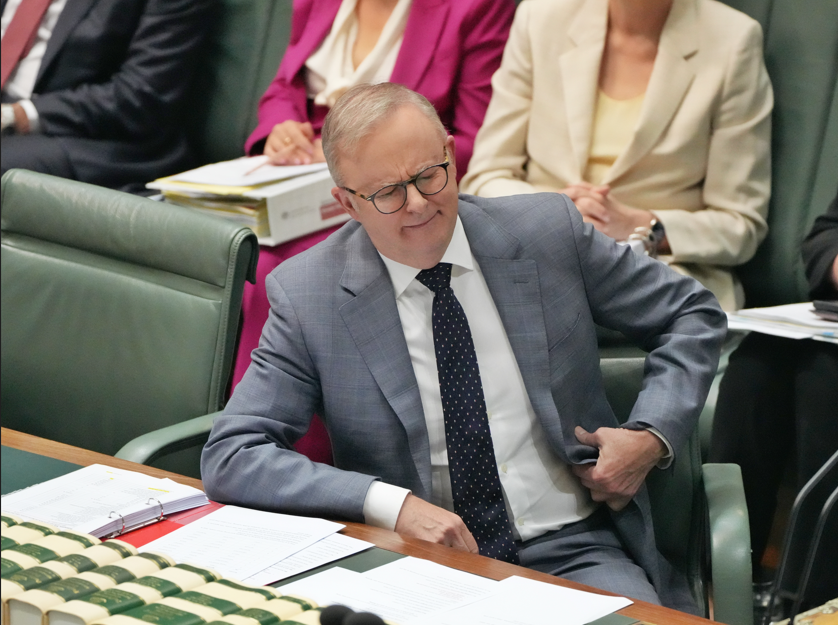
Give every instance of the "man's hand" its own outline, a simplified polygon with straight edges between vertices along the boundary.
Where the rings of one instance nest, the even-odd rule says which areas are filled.
[[[641,487],[648,473],[667,452],[666,447],[659,437],[645,430],[632,430],[612,428],[600,428],[591,433],[578,426],[575,431],[576,437],[582,444],[599,448],[599,458],[595,464],[572,465],[572,470],[584,486],[588,488],[594,501],[605,502],[612,510],[620,510],[626,506]]]
[[[395,531],[401,535],[413,537],[448,546],[461,550],[478,554],[479,550],[475,540],[460,517],[455,514],[431,504],[409,493],[404,501],[395,526]]]
[[[611,188],[607,185],[596,186],[584,181],[582,181],[559,191],[568,195],[582,215],[584,221],[592,224],[597,230],[618,241],[624,241],[639,227],[649,227],[654,216],[648,211],[632,208],[615,199],[611,194]]]
[[[309,164],[315,162],[325,162],[320,139],[315,139],[312,126],[309,122],[301,123],[296,121],[288,120],[274,126],[266,141],[264,154],[268,156],[273,165],[292,165]]]

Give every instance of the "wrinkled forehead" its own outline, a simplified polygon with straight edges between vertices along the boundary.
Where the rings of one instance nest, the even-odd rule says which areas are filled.
[[[364,136],[356,136],[336,146],[336,156],[341,178],[349,184],[350,179],[356,184],[390,184],[407,180],[426,167],[443,162],[446,156],[445,142],[447,137],[444,128],[439,127],[418,108],[405,106],[378,120],[375,125],[368,128]]]

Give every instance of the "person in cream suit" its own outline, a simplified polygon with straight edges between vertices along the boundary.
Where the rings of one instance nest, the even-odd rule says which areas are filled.
[[[590,224],[617,240],[624,240],[637,229],[641,235],[652,234],[662,260],[680,272],[697,278],[716,295],[725,310],[741,308],[745,297],[732,269],[751,258],[767,231],[766,218],[770,189],[770,115],[774,98],[763,60],[761,28],[752,18],[713,0],[529,0],[519,5],[500,70],[493,76],[493,96],[462,186],[465,192],[486,197],[559,190],[568,194]]]
[[[726,323],[715,299],[702,285],[620,245],[584,223],[568,197],[552,193],[496,199],[457,195],[455,138],[448,135],[429,101],[395,82],[351,88],[331,109],[324,126],[324,152],[336,185],[331,193],[353,219],[327,240],[280,265],[265,282],[272,309],[250,366],[212,430],[202,455],[202,482],[212,500],[276,511],[366,522],[410,536],[493,557],[636,598],[696,612],[686,581],[657,551],[645,479],[648,472],[674,463],[693,429],[715,371]],[[626,424],[621,428],[604,396],[594,322],[622,331],[649,352],[643,389]],[[335,466],[315,463],[292,449],[316,413],[322,417],[333,443]],[[448,271],[448,282],[429,286],[424,280]]]

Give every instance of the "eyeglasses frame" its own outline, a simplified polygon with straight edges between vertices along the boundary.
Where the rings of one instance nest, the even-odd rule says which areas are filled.
[[[447,149],[445,159],[442,163],[440,163],[428,166],[409,179],[396,183],[387,184],[371,194],[367,196],[345,186],[340,188],[364,200],[371,202],[377,211],[384,215],[394,214],[399,211],[406,205],[408,196],[407,189],[408,185],[413,184],[419,193],[426,197],[432,196],[441,192],[446,188],[449,181],[448,168],[450,161]],[[375,203],[375,196],[385,189],[396,186],[403,187],[405,194],[405,198],[401,206],[396,210],[389,212],[382,211]],[[436,167],[442,167],[446,175],[446,182],[439,191],[432,193],[423,193],[415,183],[426,171]]]

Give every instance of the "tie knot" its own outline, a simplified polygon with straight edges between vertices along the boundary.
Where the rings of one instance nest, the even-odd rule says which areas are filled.
[[[452,266],[450,263],[438,263],[437,265],[429,269],[422,270],[415,278],[436,294],[441,289],[448,288],[450,285],[451,272]]]

